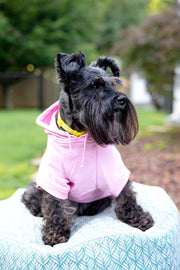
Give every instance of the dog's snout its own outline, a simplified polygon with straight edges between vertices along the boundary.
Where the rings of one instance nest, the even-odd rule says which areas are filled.
[[[126,100],[127,100],[125,96],[119,96],[117,99],[118,102],[120,106],[125,106],[126,104]]]
[[[116,112],[125,108],[127,101],[127,100],[126,96],[122,95],[117,95],[116,97],[115,95],[114,102],[114,111]]]

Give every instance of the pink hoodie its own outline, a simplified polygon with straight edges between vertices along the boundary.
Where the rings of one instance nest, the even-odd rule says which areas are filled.
[[[58,101],[51,106],[37,118],[37,124],[43,127],[48,136],[47,148],[42,158],[36,180],[38,187],[43,189],[55,197],[63,200],[68,198],[73,201],[85,203],[93,201],[112,195],[116,197],[118,196],[126,184],[129,178],[130,172],[125,166],[118,151],[114,145],[100,146],[86,133],[80,137],[76,137],[66,132],[59,129],[56,124],[56,118],[59,108]]]

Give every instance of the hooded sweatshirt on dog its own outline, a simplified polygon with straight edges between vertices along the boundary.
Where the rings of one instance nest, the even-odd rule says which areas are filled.
[[[110,145],[102,146],[98,145],[87,132],[79,137],[76,137],[58,128],[55,120],[59,110],[59,106],[58,101],[51,106],[36,119],[37,124],[43,127],[48,135],[47,147],[41,161],[36,180],[37,187],[43,189],[55,197],[61,199],[67,199],[78,202],[85,203],[93,201],[112,195],[116,197],[118,196],[126,184],[129,178],[130,172],[125,166],[118,151],[114,145]]]

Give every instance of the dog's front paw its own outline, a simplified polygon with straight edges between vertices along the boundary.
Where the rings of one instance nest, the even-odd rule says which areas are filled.
[[[44,234],[42,237],[42,239],[45,245],[48,245],[53,246],[60,243],[64,243],[68,241],[69,238],[64,237],[66,236],[61,235],[57,235],[53,233],[48,233],[50,234]]]
[[[149,229],[153,226],[154,222],[154,221],[149,212],[145,212],[142,208],[141,206],[135,205],[131,205],[131,207],[125,207],[125,206],[121,208],[117,207],[115,209],[116,214],[118,218],[118,219],[135,228],[137,228],[143,231],[145,231]]]
[[[57,226],[58,227],[48,226],[43,226],[42,231],[42,239],[45,245],[48,245],[53,246],[60,243],[64,243],[67,242],[70,236],[70,230],[66,229],[66,231],[64,228]]]
[[[140,230],[145,231],[149,229],[153,226],[154,222],[154,221],[149,212],[143,212],[138,221],[135,227],[139,228]]]

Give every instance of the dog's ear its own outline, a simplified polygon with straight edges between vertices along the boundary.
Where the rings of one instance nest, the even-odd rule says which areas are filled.
[[[111,69],[113,76],[118,77],[120,76],[120,72],[119,68],[116,63],[112,58],[104,57],[106,56],[102,56],[98,58],[97,62],[95,62],[91,63],[91,66],[98,67],[103,69],[106,70],[108,66]]]
[[[83,52],[80,51],[71,55],[63,53],[58,53],[56,56],[55,62],[55,66],[58,78],[59,78],[60,82],[62,82],[65,80],[63,79],[68,79],[69,76],[78,72],[78,71],[86,66],[86,58]]]

